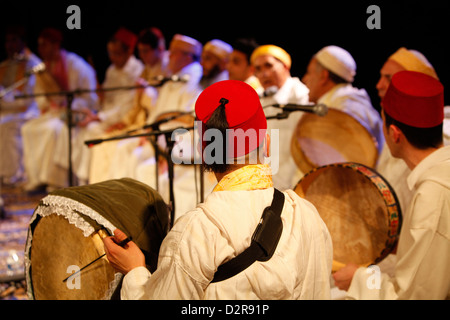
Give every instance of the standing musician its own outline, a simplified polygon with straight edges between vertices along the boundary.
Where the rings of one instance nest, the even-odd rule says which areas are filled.
[[[403,217],[402,229],[399,238],[395,271],[392,277],[384,273],[379,274],[380,279],[375,282],[373,272],[367,272],[367,268],[360,268],[354,264],[349,264],[334,274],[336,285],[343,290],[348,290],[347,297],[355,299],[450,299],[450,293],[450,225],[450,146],[444,147],[442,129],[444,117],[444,89],[441,83],[429,75],[412,71],[400,71],[394,75],[382,102],[382,114],[386,143],[394,157],[402,159],[411,170],[406,182],[410,190],[415,190],[412,200]]]
[[[229,80],[216,83],[205,89],[197,100],[195,108],[197,116],[202,123],[201,133],[207,133],[209,129],[238,139],[238,144],[222,144],[214,151],[222,156],[212,162],[206,151],[219,143],[202,138],[203,161],[205,168],[213,172],[219,183],[205,201],[179,218],[163,242],[160,251],[157,270],[152,274],[146,269],[144,256],[134,242],[130,242],[123,248],[116,245],[127,236],[119,230],[115,230],[115,236],[105,238],[104,243],[108,259],[115,269],[125,274],[121,294],[122,299],[330,299],[329,276],[331,272],[332,246],[330,234],[314,206],[301,198],[290,189],[280,193],[285,199],[281,201],[282,209],[275,210],[279,214],[277,222],[282,230],[271,256],[265,261],[255,261],[239,273],[221,281],[212,282],[219,266],[242,253],[248,246],[253,247],[252,233],[257,227],[266,208],[271,205],[274,198],[274,191],[270,167],[264,163],[264,157],[268,156],[270,139],[266,133],[267,124],[258,95],[251,87],[242,81]],[[239,140],[247,137],[250,132],[256,133],[244,145],[238,148]],[[265,241],[274,236],[270,231],[267,237]]]

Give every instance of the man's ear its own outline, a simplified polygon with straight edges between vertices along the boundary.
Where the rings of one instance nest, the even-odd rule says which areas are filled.
[[[267,132],[264,140],[264,155],[266,158],[270,157],[270,136]]]
[[[392,124],[389,126],[388,133],[392,141],[397,144],[400,143],[402,137],[404,136],[403,133],[396,125]]]

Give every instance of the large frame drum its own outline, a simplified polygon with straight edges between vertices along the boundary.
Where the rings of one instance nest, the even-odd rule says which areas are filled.
[[[314,204],[328,228],[332,238],[333,246],[333,271],[336,271],[346,264],[352,262],[362,266],[378,263],[394,250],[397,243],[401,225],[401,209],[395,193],[383,177],[373,170],[363,165],[355,163],[338,163],[317,168],[303,177],[296,186],[294,191],[299,195]]]
[[[376,139],[369,132],[366,128],[350,115],[342,111],[330,108],[325,116],[320,116],[310,113],[305,113],[299,121],[294,131],[291,142],[291,152],[295,162],[302,172],[306,173],[315,168],[334,163],[351,162],[360,163],[370,167],[374,167],[378,158],[378,152]]]
[[[103,246],[102,237],[112,234],[117,227],[130,236],[145,254],[147,266],[151,272],[156,270],[159,250],[161,243],[168,231],[169,221],[169,213],[166,205],[158,193],[147,185],[132,179],[125,178],[117,180],[111,180],[95,184],[58,190],[43,198],[35,210],[30,222],[25,252],[25,267],[28,295],[30,299],[70,300],[75,299],[91,300],[100,299],[114,299],[119,297],[122,275],[115,273],[105,256],[65,282],[63,281],[73,273],[105,253]]]

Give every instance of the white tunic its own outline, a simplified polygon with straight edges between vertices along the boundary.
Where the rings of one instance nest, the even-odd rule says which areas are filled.
[[[327,228],[313,205],[300,197],[291,190],[284,192],[286,198],[282,212],[283,232],[275,252],[271,259],[265,262],[257,261],[240,273],[226,280],[210,284],[215,272],[219,265],[237,255],[250,245],[251,237],[261,217],[264,208],[271,204],[273,197],[273,187],[264,190],[244,191],[222,191],[214,192],[207,197],[206,201],[180,218],[164,240],[160,251],[157,270],[152,274],[145,268],[141,267],[134,269],[125,276],[121,292],[121,299],[305,299],[330,299],[329,277],[331,272],[332,250],[331,238]]]
[[[24,153],[24,163],[28,181],[28,188],[32,188],[42,184],[47,184],[60,187],[67,185],[67,173],[68,159],[67,152],[68,148],[67,129],[65,122],[65,113],[57,112],[50,110],[35,119],[29,121],[23,125],[22,130]],[[95,90],[97,84],[95,71],[88,63],[75,53],[67,52],[65,60],[68,79],[68,90],[71,91],[79,89],[84,89]],[[98,98],[95,92],[75,96],[72,105],[73,110],[84,108],[93,109],[97,106]],[[41,110],[47,109],[50,101],[44,97],[36,99]],[[40,93],[44,92],[44,89],[36,86],[35,92]],[[60,167],[58,163],[63,164],[65,168]]]
[[[20,134],[21,127],[26,121],[39,116],[39,111],[36,102],[32,99],[15,99],[15,96],[25,94],[32,94],[35,86],[35,76],[31,75],[20,90],[14,89],[0,99],[0,147],[2,151],[0,154],[0,177],[6,178],[9,182],[13,183],[22,178],[23,172],[22,158],[23,150],[21,132]],[[3,70],[3,76],[0,80],[0,92],[8,88],[18,81],[17,76],[20,68],[19,63],[25,63],[25,67],[24,71],[26,72],[41,62],[38,57],[26,49],[25,51],[26,61],[22,62],[11,59],[4,60],[0,65]]]
[[[136,90],[117,90],[113,91],[106,91],[104,100],[98,115],[100,122],[92,122],[85,128],[81,128],[78,134],[73,140],[73,153],[72,157],[73,161],[74,172],[79,179],[87,182],[89,175],[92,150],[85,145],[84,141],[97,138],[103,137],[106,131],[110,126],[119,122],[123,119],[134,106],[134,98],[136,94]],[[120,69],[113,65],[109,66],[106,72],[105,80],[102,87],[105,89],[109,88],[128,87],[136,86],[136,82],[144,69],[143,63],[135,57],[131,56],[123,67]],[[67,153],[63,159],[67,159],[59,163],[62,167],[67,162],[68,156]],[[65,133],[67,136],[67,129]]]
[[[166,112],[176,111],[183,112],[193,112],[196,100],[201,91],[199,86],[199,82],[202,75],[202,67],[198,62],[194,62],[183,68],[178,74],[181,78],[185,75],[189,75],[189,79],[187,83],[177,82],[168,82],[162,86],[155,108],[151,112],[147,122],[154,123],[157,117]],[[200,189],[200,185],[199,176],[200,170],[199,166],[189,165],[174,165],[174,172],[175,219],[197,205],[199,202],[199,193],[195,191]],[[135,148],[131,151],[121,152],[124,149],[117,151],[117,163],[125,163],[130,167],[135,164],[135,178],[153,187],[156,185],[156,166],[153,147],[148,143],[146,145]],[[159,192],[167,204],[170,201],[168,173],[166,172],[158,176]],[[209,194],[216,183],[216,180],[205,177],[205,194]],[[165,130],[174,129],[175,123],[170,123],[161,125],[160,129]],[[165,141],[163,136],[160,136],[159,143],[164,146]],[[190,142],[186,148],[192,148]],[[126,148],[125,143],[119,148]],[[186,138],[184,141],[192,141]],[[119,156],[127,157],[120,159]],[[192,129],[189,134],[193,134]]]
[[[370,98],[365,90],[356,88],[349,84],[339,84],[319,98],[318,103],[322,103],[326,105],[330,108],[336,109],[344,112],[355,118],[359,123],[363,125],[372,136],[372,137],[376,139],[378,152],[381,153],[384,142],[383,130],[382,125],[382,120],[379,113],[373,107]]]
[[[268,132],[271,136],[271,149],[270,164],[272,169],[274,186],[282,190],[295,187],[301,177],[305,174],[300,171],[295,163],[291,153],[291,141],[295,128],[304,112],[292,112],[287,119],[280,120],[276,119],[267,120]],[[281,88],[272,97],[261,98],[261,103],[264,109],[266,117],[275,115],[281,112],[281,109],[267,106],[275,104],[285,104],[289,103],[298,104],[309,104],[309,89],[297,78],[288,78]]]
[[[408,177],[407,182],[410,190],[415,190],[411,204],[408,210],[403,211],[403,221],[400,234],[397,253],[397,260],[394,277],[390,277],[386,274],[381,273],[380,288],[368,286],[367,282],[373,274],[366,272],[366,268],[359,268],[355,274],[348,292],[348,297],[355,299],[450,299],[450,161],[450,147],[447,146],[437,150],[420,162]]]

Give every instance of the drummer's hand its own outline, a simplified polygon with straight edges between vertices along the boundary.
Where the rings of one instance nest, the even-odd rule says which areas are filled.
[[[353,277],[355,272],[360,266],[357,265],[353,263],[349,263],[341,269],[337,271],[333,274],[333,279],[334,277],[336,288],[337,286],[340,290],[344,290],[347,291],[350,286]]]
[[[105,249],[107,257],[110,263],[115,270],[125,275],[126,274],[133,269],[140,266],[145,266],[145,258],[142,252],[136,244],[132,241],[128,242],[123,248],[118,245],[119,242],[127,238],[126,234],[124,234],[121,230],[117,229],[114,232],[114,237],[107,237],[103,239]]]

